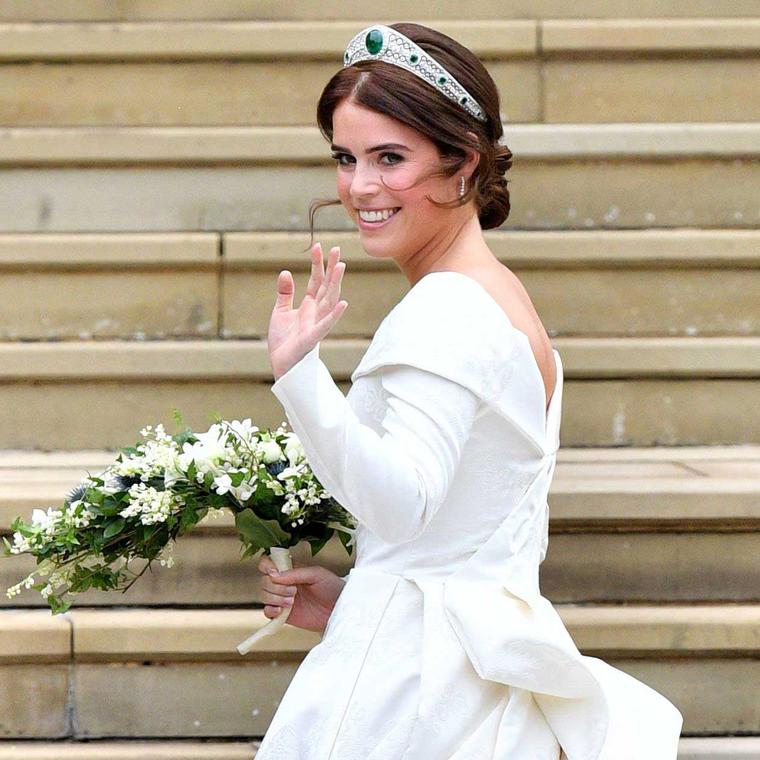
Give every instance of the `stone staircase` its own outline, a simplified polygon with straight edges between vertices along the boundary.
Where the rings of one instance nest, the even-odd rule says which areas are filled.
[[[273,395],[264,339],[280,269],[293,271],[299,300],[308,278],[308,203],[334,194],[334,176],[326,146],[313,123],[316,100],[352,34],[373,21],[418,20],[448,33],[481,55],[500,89],[507,141],[516,158],[510,171],[513,211],[503,228],[485,233],[492,251],[524,281],[564,361],[566,376],[561,449],[551,495],[551,538],[540,581],[581,650],[617,665],[671,697],[685,715],[679,760],[760,758],[760,269],[760,98],[757,91],[760,13],[755,0],[735,0],[727,7],[703,0],[607,1],[515,0],[417,3],[386,2],[380,20],[355,1],[308,4],[183,0],[136,3],[9,1],[0,4],[0,271],[0,533],[35,507],[57,506],[76,481],[112,461],[113,449],[136,442],[142,425],[162,422],[173,431],[172,407],[180,410],[190,426],[205,429],[217,413],[275,427],[285,416]],[[175,568],[156,568],[122,595],[89,592],[65,615],[53,617],[35,592],[0,599],[0,760],[251,759],[297,664],[320,636],[290,627],[243,658],[234,645],[265,623],[255,562],[241,561],[232,522],[224,518],[207,522],[177,545]],[[343,390],[378,323],[409,287],[395,268],[365,256],[342,209],[327,208],[318,217],[317,240],[340,247],[348,266],[343,292],[350,306],[320,352]],[[0,561],[1,591],[34,567],[26,557]],[[316,560],[342,575],[352,563],[333,542]]]

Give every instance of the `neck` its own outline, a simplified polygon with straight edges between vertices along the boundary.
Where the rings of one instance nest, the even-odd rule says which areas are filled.
[[[465,272],[492,265],[498,261],[487,245],[476,213],[467,208],[467,215],[448,227],[442,238],[432,240],[429,246],[403,261],[396,261],[412,286],[429,272],[448,270]]]

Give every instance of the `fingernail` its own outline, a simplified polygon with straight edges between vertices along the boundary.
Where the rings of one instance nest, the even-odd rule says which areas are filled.
[[[277,576],[280,574],[279,571],[278,571],[274,569],[270,569],[267,571],[270,576]]]
[[[287,605],[291,605],[295,602],[294,601],[292,597],[287,597],[284,599],[284,603]]]

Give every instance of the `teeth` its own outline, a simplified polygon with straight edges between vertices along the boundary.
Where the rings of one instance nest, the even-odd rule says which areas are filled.
[[[381,211],[367,211],[359,210],[359,217],[366,221],[374,222],[388,219],[391,216],[398,210],[386,209]]]

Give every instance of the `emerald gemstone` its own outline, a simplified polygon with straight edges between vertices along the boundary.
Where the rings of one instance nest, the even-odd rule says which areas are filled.
[[[442,85],[443,83],[444,85],[447,80],[448,79],[444,76],[440,76],[438,79],[438,83]]]
[[[419,57],[417,54],[413,53],[410,55],[410,59],[411,63],[416,63],[419,61]]]
[[[460,101],[461,104],[465,104],[467,101],[467,97],[465,96],[461,98]]]
[[[379,53],[383,44],[383,35],[381,31],[373,28],[366,36],[365,41],[366,48],[372,55]]]

